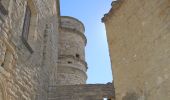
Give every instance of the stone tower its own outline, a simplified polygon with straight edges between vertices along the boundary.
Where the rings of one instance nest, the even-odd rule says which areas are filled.
[[[86,82],[87,77],[86,73],[87,69],[87,64],[85,61],[85,48],[87,40],[84,34],[85,30],[84,25],[78,20],[72,17],[66,16],[61,16],[61,21],[59,37],[59,48],[58,53],[59,51],[58,57],[58,61],[57,84],[60,85],[68,85],[81,84],[85,84]]]
[[[57,70],[56,74],[57,78],[56,85],[50,86],[49,85],[48,100],[103,100],[104,96],[105,97],[110,99],[107,100],[111,100],[110,98],[114,98],[114,88],[112,84],[86,84],[87,77],[86,73],[87,69],[87,64],[85,61],[85,48],[87,41],[87,40],[84,34],[85,30],[83,23],[81,22],[77,19],[72,17],[66,16],[60,16],[59,36],[58,45],[58,57]]]

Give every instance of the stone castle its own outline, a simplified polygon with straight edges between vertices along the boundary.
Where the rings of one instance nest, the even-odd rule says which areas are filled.
[[[112,84],[86,84],[87,76],[86,72],[87,70],[87,64],[85,60],[85,48],[87,40],[84,34],[85,30],[84,25],[77,19],[72,17],[66,16],[60,16],[59,0],[0,0],[0,100],[103,100],[103,98],[114,99],[114,89]]]
[[[114,82],[114,87],[112,83],[104,84],[86,84],[87,75],[86,72],[88,68],[85,58],[85,48],[87,40],[84,34],[85,30],[84,25],[78,19],[67,16],[60,16],[59,0],[0,0],[0,100],[103,100],[103,98],[107,98],[109,100],[170,100],[170,40],[170,0],[121,0],[113,1],[111,10],[102,19],[106,27],[106,29],[113,72]]]

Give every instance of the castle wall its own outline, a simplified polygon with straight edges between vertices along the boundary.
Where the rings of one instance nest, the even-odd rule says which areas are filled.
[[[114,89],[112,84],[81,84],[77,85],[68,85],[58,86],[50,87],[52,91],[49,93],[50,97],[49,100],[103,100],[104,97],[112,98],[114,98]],[[113,100],[115,99],[111,99]]]
[[[108,40],[110,51],[111,60],[113,69],[113,73],[115,85],[116,96],[116,100],[170,100],[170,66],[170,34],[170,1],[168,0],[118,0],[113,6],[109,13],[107,14],[103,20],[106,26]]]
[[[55,80],[55,74],[51,71],[56,70],[57,56],[57,36],[58,30],[57,25],[58,27],[57,13],[55,10],[55,5],[57,9],[58,9],[54,0],[28,0],[28,2],[25,0],[1,0],[0,2],[5,9],[7,10],[8,14],[2,13],[0,20],[0,92],[2,100],[47,100],[48,93],[48,86],[53,84]],[[22,35],[24,26],[25,16],[27,12],[25,11],[28,5],[31,11],[31,17],[30,28],[28,38],[28,40],[24,41]],[[51,51],[56,54],[50,54]],[[34,51],[30,51],[30,47],[32,50]]]

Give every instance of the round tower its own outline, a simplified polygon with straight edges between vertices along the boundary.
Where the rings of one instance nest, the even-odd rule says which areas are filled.
[[[57,80],[58,78],[57,84],[60,85],[68,85],[81,84],[85,84],[87,79],[86,70],[87,72],[87,64],[85,60],[85,47],[87,42],[86,38],[84,34],[85,30],[84,25],[78,20],[72,17],[66,16],[62,16],[61,18],[59,40],[59,51],[58,65]]]

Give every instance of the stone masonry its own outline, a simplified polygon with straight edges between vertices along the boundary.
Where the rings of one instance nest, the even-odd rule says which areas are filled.
[[[112,7],[108,14],[107,13],[103,19],[104,24],[105,23],[108,39],[109,46],[113,72],[114,81],[116,96],[116,100],[170,100],[170,0],[118,0],[112,3]]]
[[[60,29],[59,36],[58,57],[57,74],[57,78],[56,85],[50,86],[49,85],[48,100],[103,100],[104,97],[110,98],[114,98],[114,88],[112,84],[85,84],[87,79],[86,70],[87,72],[87,64],[85,60],[85,48],[87,41],[87,40],[84,34],[85,30],[85,28],[82,22],[81,23],[78,19],[68,16],[61,16],[60,18],[60,22],[59,31]]]
[[[87,77],[86,73],[87,69],[87,64],[85,61],[85,46],[87,41],[85,35],[84,36],[85,29],[83,24],[78,20],[74,18],[66,16],[62,16],[61,19],[60,32],[59,37],[59,46],[58,69],[57,76],[58,82],[57,84],[65,85],[80,84],[85,84],[86,82]]]
[[[52,73],[56,68],[57,50],[57,46],[58,28],[58,12],[56,8],[58,8],[57,1],[53,0],[0,0],[0,100],[47,100],[48,94],[48,85],[54,83],[51,81],[55,80]]]
[[[87,42],[86,38],[84,34],[85,30],[84,25],[78,20],[74,18],[66,16],[60,16],[59,0],[0,0],[0,100],[103,100],[103,97],[114,98],[114,88],[112,84],[97,84],[89,85],[85,84],[87,77],[86,73],[87,69],[87,64],[85,60],[85,47]]]
[[[104,97],[108,98],[114,98],[114,88],[112,84],[81,84],[79,85],[64,85],[60,86],[50,87],[51,88],[51,92],[49,94],[50,97],[49,100],[103,100]],[[110,100],[112,99],[108,99]]]

